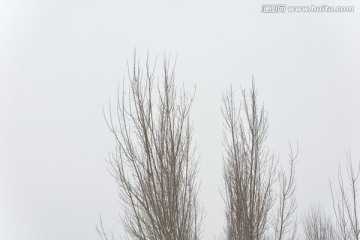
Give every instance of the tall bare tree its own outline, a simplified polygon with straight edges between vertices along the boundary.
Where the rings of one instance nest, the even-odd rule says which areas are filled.
[[[267,115],[263,107],[258,107],[256,90],[254,84],[248,95],[243,89],[240,103],[236,105],[234,94],[232,88],[223,94],[223,104],[222,113],[225,121],[224,144],[225,151],[223,172],[225,183],[226,225],[225,232],[227,240],[253,240],[274,239],[278,240],[289,239],[295,239],[296,233],[296,221],[294,214],[296,208],[294,166],[297,153],[293,153],[291,147],[290,160],[290,174],[286,174],[283,170],[278,170],[277,164],[278,162],[273,153],[268,150],[265,145],[265,141],[267,137],[268,125]],[[278,199],[279,204],[274,217],[272,210]],[[277,195],[274,185],[278,180],[279,184],[279,190]]]
[[[154,84],[156,64],[151,65],[148,57],[144,69],[140,66],[140,62],[134,53],[134,60],[132,66],[128,68],[128,75],[130,86],[128,93],[124,90],[119,94],[115,113],[109,105],[109,117],[106,118],[108,126],[116,140],[116,149],[109,159],[112,174],[117,182],[125,213],[122,219],[127,233],[132,239],[143,240],[196,240],[200,238],[202,211],[198,201],[198,186],[195,178],[196,174],[197,160],[194,155],[195,149],[192,140],[192,130],[189,115],[194,96],[183,89],[177,90],[174,81],[175,77],[174,66],[170,66],[170,60],[164,56],[161,80],[159,84]]]
[[[277,196],[278,207],[276,208],[274,213],[275,217],[274,232],[274,240],[293,240],[298,239],[297,230],[297,218],[295,213],[297,204],[295,193],[296,187],[295,180],[295,167],[296,161],[298,154],[298,145],[295,153],[290,143],[289,145],[290,149],[289,158],[289,162],[290,168],[289,173],[282,168],[280,169],[278,181],[279,185]]]
[[[344,178],[341,168],[339,167],[338,179],[339,189],[338,193],[334,193],[333,187],[331,186],[332,197],[337,226],[337,231],[338,239],[349,240],[359,240],[360,236],[360,230],[359,207],[358,199],[359,185],[360,163],[355,167],[352,162],[350,152],[348,155],[348,161],[346,167],[346,175]]]
[[[335,240],[337,239],[334,227],[331,220],[324,212],[319,206],[315,207],[312,207],[307,213],[304,219],[303,225],[304,227],[304,239],[307,240]]]

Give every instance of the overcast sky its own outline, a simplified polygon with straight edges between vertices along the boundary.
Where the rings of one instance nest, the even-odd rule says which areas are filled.
[[[360,46],[360,5],[355,1],[328,1],[321,4],[355,6],[354,13],[289,13],[267,14],[261,13],[262,2],[248,3],[229,1],[221,4],[214,1],[120,1],[36,1],[0,0],[0,239],[13,240],[75,240],[96,239],[95,225],[102,214],[106,229],[118,235],[123,232],[119,219],[121,211],[115,183],[107,171],[106,157],[116,143],[107,128],[102,113],[103,106],[116,98],[117,87],[126,75],[126,58],[131,59],[135,46],[140,58],[144,59],[148,49],[151,58],[165,53],[177,58],[176,81],[192,91],[196,85],[196,93],[192,116],[199,156],[199,177],[202,183],[200,198],[206,209],[203,239],[212,239],[222,233],[224,225],[223,202],[219,193],[222,187],[222,119],[220,110],[222,93],[231,83],[236,90],[249,87],[254,76],[260,99],[268,112],[270,124],[267,146],[280,155],[280,162],[287,163],[288,142],[299,143],[299,162],[296,169],[297,183],[298,213],[300,217],[311,204],[320,204],[331,213],[329,181],[335,181],[338,166],[345,163],[347,150],[351,150],[354,162],[360,161]],[[297,5],[312,5],[315,1],[297,1]]]

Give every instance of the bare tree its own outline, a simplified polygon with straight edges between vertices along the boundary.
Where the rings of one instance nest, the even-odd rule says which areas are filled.
[[[304,227],[304,234],[305,240],[335,240],[337,239],[334,228],[332,222],[330,218],[326,216],[322,209],[318,206],[316,207],[312,207],[310,211],[308,211],[304,219],[303,225]]]
[[[235,103],[234,93],[231,88],[223,96],[223,104],[222,113],[225,120],[224,145],[225,151],[223,172],[225,183],[226,225],[225,232],[227,240],[253,240],[274,239],[278,240],[289,239],[295,239],[297,222],[294,213],[296,208],[295,189],[295,172],[294,168],[297,152],[294,154],[290,145],[290,173],[286,174],[282,169],[279,171],[277,165],[278,162],[273,153],[268,150],[264,144],[267,137],[268,125],[267,115],[263,107],[259,108],[257,101],[257,95],[254,84],[253,85],[249,95],[242,89],[242,101],[238,104]],[[275,211],[271,211],[277,200],[279,201],[278,207]],[[275,185],[277,180],[279,183],[279,191],[277,195]],[[275,213],[275,215],[271,216],[271,213]]]
[[[355,169],[351,159],[351,156],[349,152],[348,157],[348,161],[346,166],[347,180],[348,186],[346,183],[341,168],[339,168],[338,179],[339,189],[338,193],[334,194],[333,187],[331,186],[332,197],[337,226],[338,239],[349,240],[359,240],[360,236],[360,226],[358,212],[358,194],[360,167],[360,162]]]
[[[197,199],[198,191],[198,186],[195,178],[197,162],[194,155],[195,149],[192,143],[192,130],[189,115],[193,99],[193,95],[188,94],[183,88],[179,90],[175,88],[174,80],[175,76],[174,67],[170,67],[169,59],[164,56],[162,74],[162,80],[154,89],[155,69],[156,64],[152,65],[147,57],[145,69],[141,68],[135,53],[132,67],[128,67],[128,75],[130,83],[129,94],[123,90],[118,96],[115,115],[109,105],[109,116],[106,121],[116,141],[116,149],[109,159],[112,174],[117,182],[124,209],[123,223],[128,234],[132,239],[145,240],[196,240],[200,238],[200,225],[202,217],[202,210]],[[100,234],[104,232],[100,226]]]
[[[114,236],[112,232],[111,231],[111,235],[107,234],[105,230],[103,225],[103,221],[100,215],[99,225],[96,226],[96,230],[98,235],[98,240],[100,239],[101,240],[114,240]]]
[[[283,168],[280,169],[278,182],[279,182],[278,202],[278,206],[275,211],[275,216],[274,239],[277,240],[281,240],[285,239],[289,240],[293,240],[297,239],[297,219],[295,215],[297,204],[295,193],[296,188],[295,179],[295,167],[296,161],[298,154],[298,145],[295,153],[290,143],[289,145],[290,149],[289,158],[290,169],[288,174]]]

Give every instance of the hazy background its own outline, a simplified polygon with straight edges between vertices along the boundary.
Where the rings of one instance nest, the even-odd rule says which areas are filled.
[[[197,89],[192,115],[200,158],[199,173],[202,183],[201,198],[206,209],[203,239],[212,239],[224,230],[223,203],[219,192],[222,187],[222,119],[220,111],[222,92],[231,83],[237,91],[242,86],[248,88],[254,75],[260,98],[268,111],[270,123],[268,146],[280,155],[281,162],[287,162],[288,142],[299,143],[300,150],[297,177],[298,212],[300,217],[311,204],[321,204],[328,212],[332,211],[329,180],[335,181],[338,165],[346,162],[346,151],[351,149],[354,161],[360,161],[360,82],[360,5],[355,1],[327,1],[320,4],[343,5],[355,5],[355,13],[302,13],[262,14],[260,0],[250,4],[238,1],[217,2],[213,1],[108,1],[1,1],[0,2],[0,240],[33,240],[96,239],[95,225],[101,213],[106,229],[118,235],[123,232],[119,220],[120,206],[115,183],[108,173],[105,159],[114,146],[114,141],[106,126],[102,113],[103,106],[116,98],[116,87],[126,74],[126,58],[131,59],[135,46],[141,59],[145,59],[148,48],[151,58],[166,53],[177,57],[176,80],[190,90]],[[316,4],[315,1],[297,1],[296,4]]]

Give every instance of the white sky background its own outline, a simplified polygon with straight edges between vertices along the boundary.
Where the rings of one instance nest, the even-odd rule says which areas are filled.
[[[360,5],[354,1],[328,1],[321,4],[355,5],[355,13],[304,13],[262,14],[260,1],[250,4],[234,1],[221,4],[210,1],[192,1],[187,3],[151,1],[0,1],[0,239],[15,240],[25,239],[32,240],[96,239],[95,225],[102,213],[106,229],[118,235],[122,230],[119,220],[120,206],[115,183],[107,171],[105,160],[115,143],[106,126],[101,109],[107,105],[109,99],[115,100],[118,83],[126,76],[126,58],[131,59],[134,48],[138,48],[138,56],[144,60],[148,48],[151,57],[167,53],[177,57],[176,78],[179,85],[183,83],[188,90],[197,89],[192,114],[198,151],[200,155],[199,176],[202,180],[201,199],[206,210],[203,239],[212,239],[222,233],[224,225],[223,204],[219,191],[222,186],[222,119],[220,111],[222,92],[231,83],[237,91],[242,86],[248,88],[254,75],[260,99],[268,111],[270,124],[268,146],[281,156],[281,162],[285,163],[288,152],[288,141],[299,142],[300,151],[297,169],[297,194],[299,203],[298,212],[300,217],[312,203],[321,204],[328,212],[332,211],[329,186],[329,179],[335,180],[338,165],[346,163],[346,151],[351,150],[355,162],[360,161],[360,82]],[[316,4],[314,0],[295,4]]]

